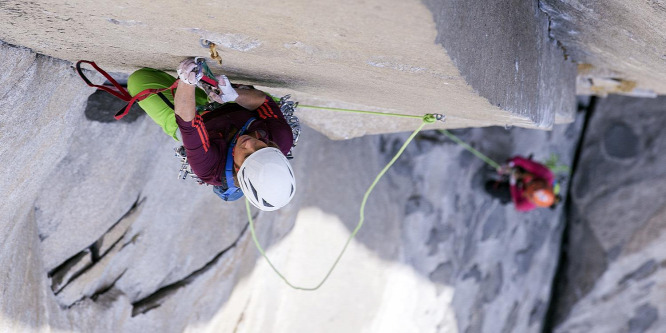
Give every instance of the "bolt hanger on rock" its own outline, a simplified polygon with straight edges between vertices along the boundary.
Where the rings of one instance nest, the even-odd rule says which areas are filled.
[[[217,61],[220,66],[222,65],[222,59],[216,49],[216,44],[206,39],[202,38],[201,40],[200,38],[200,45],[205,48],[208,48],[210,52],[210,58]]]

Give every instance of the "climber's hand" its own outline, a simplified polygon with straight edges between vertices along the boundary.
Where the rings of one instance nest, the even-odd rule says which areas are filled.
[[[196,85],[200,79],[201,79],[202,75],[197,73],[197,65],[193,58],[187,58],[180,63],[177,69],[177,73],[181,81],[189,85]]]
[[[222,104],[226,103],[222,100],[222,96],[214,91],[210,91],[208,94],[209,99],[218,103]]]
[[[218,88],[220,89],[221,93],[220,99],[225,103],[235,101],[239,96],[236,90],[232,87],[230,82],[228,78],[224,75],[220,75],[217,79],[218,79]]]

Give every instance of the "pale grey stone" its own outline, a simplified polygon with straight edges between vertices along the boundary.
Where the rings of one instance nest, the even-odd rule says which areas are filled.
[[[509,333],[514,332],[518,317],[519,313],[519,306],[518,302],[515,302],[512,307],[512,309],[507,318],[502,328],[501,333]]]
[[[500,294],[503,283],[504,283],[503,278],[502,264],[498,263],[484,278],[480,285],[480,289],[482,296],[483,302],[488,303],[493,302],[497,297]]]
[[[74,256],[57,267],[49,273],[51,280],[51,288],[53,292],[57,294],[75,278],[82,274],[87,269],[92,266],[93,262],[92,255],[89,249],[85,249]]]
[[[434,271],[430,273],[430,278],[432,281],[444,284],[451,284],[454,271],[453,266],[451,262],[446,262],[438,265]]]
[[[229,295],[258,268],[258,254],[246,236],[237,241],[247,223],[243,203],[222,203],[208,187],[176,179],[178,161],[172,157],[173,142],[146,116],[129,123],[92,121],[85,118],[84,103],[91,90],[86,88],[61,98],[78,106],[68,116],[74,119],[61,127],[67,145],[59,146],[60,141],[38,140],[43,146],[58,145],[59,153],[30,169],[39,180],[7,200],[15,206],[15,216],[22,216],[15,227],[2,225],[3,235],[11,235],[12,244],[25,242],[26,235],[35,237],[29,247],[15,247],[31,254],[29,263],[17,265],[30,270],[29,286],[39,284],[44,287],[28,288],[29,300],[18,303],[21,309],[46,309],[35,319],[5,309],[2,317],[64,331],[92,331],[96,328],[107,331],[139,332],[148,330],[181,331],[207,325],[224,307],[237,306]],[[556,223],[533,224],[532,219],[492,202],[477,186],[487,174],[487,166],[448,141],[425,141],[419,146],[410,146],[398,169],[390,169],[368,201],[364,226],[354,243],[394,268],[394,263],[454,290],[450,311],[456,313],[460,330],[484,331],[511,316],[512,306],[516,301],[529,303],[549,292],[557,251],[535,246],[541,270],[530,270],[523,275],[505,277],[518,271],[511,255],[530,241],[521,237],[537,237],[547,244],[560,238]],[[358,205],[370,181],[407,137],[402,134],[334,142],[304,126],[304,140],[299,145],[293,165],[300,180],[299,193],[290,206],[273,214],[257,213],[258,237],[268,250],[292,231],[294,218],[302,208],[314,208],[341,221],[351,233],[358,218]],[[557,136],[537,131],[498,128],[466,130],[467,140],[499,161],[518,151],[541,150],[556,151],[566,163],[570,163],[574,137],[560,142],[564,128],[556,127]],[[48,289],[46,272],[93,245],[93,264],[61,291],[60,300]],[[64,85],[80,87],[81,83],[68,66],[55,63],[67,73]],[[504,231],[485,226],[492,218],[505,220]],[[22,252],[0,257],[3,264],[15,264]],[[529,307],[519,305],[516,318],[527,318]],[[59,119],[59,113],[42,116],[49,124]],[[403,237],[406,230],[418,230],[419,237]],[[540,217],[553,222],[559,218],[558,212]],[[276,289],[261,303],[273,307],[272,298]],[[526,330],[527,324],[517,320],[515,330]],[[531,291],[516,294],[527,282]],[[408,204],[410,193],[422,197]],[[11,147],[23,148],[19,141],[11,141]],[[18,292],[10,291],[9,299],[18,299]],[[341,316],[352,315],[343,305]],[[408,205],[417,210],[405,216]],[[31,156],[15,155],[22,162]],[[339,282],[349,277],[332,275]],[[485,235],[494,241],[479,242]],[[138,197],[142,204],[134,212]],[[11,230],[28,230],[19,235]],[[9,284],[15,289],[17,278]]]
[[[631,127],[623,123],[612,123],[604,134],[603,141],[603,146],[605,151],[610,157],[624,159],[632,158],[640,153],[640,142],[638,137]]]
[[[634,315],[630,320],[628,324],[629,328],[629,333],[644,333],[656,322],[659,317],[658,309],[650,304],[644,304],[635,310]]]
[[[500,1],[478,2],[429,0],[424,2],[432,12],[437,28],[437,42],[442,44],[469,84],[483,96],[487,98],[491,104],[528,117],[540,126],[547,127],[553,124],[555,117],[554,112],[561,112],[565,118],[572,119],[575,111],[575,87],[566,83],[573,80],[576,74],[575,64],[565,59],[565,54],[547,34],[549,23],[547,16],[539,10],[537,2],[523,2],[509,3]],[[506,31],[513,31],[508,39],[503,37]],[[499,86],[489,82],[503,82]],[[477,56],[470,56],[472,52]]]
[[[656,261],[652,259],[644,263],[638,268],[634,271],[627,274],[620,280],[618,284],[621,285],[626,283],[632,280],[639,281],[646,278],[650,276],[656,272],[658,268]]]
[[[489,215],[484,224],[483,229],[481,240],[485,241],[491,238],[499,238],[505,230],[507,222],[506,220],[506,216],[504,213],[502,208],[498,206],[493,212]]]
[[[545,315],[548,308],[548,304],[539,298],[536,303],[533,305],[531,310],[529,314],[529,326],[531,326],[536,323],[541,323],[543,320]]]

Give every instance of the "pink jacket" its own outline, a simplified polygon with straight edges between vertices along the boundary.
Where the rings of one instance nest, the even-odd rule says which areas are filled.
[[[523,182],[523,185],[534,179],[544,179],[549,185],[553,185],[554,181],[554,174],[544,165],[525,158],[520,156],[514,156],[509,162],[510,166],[515,167],[520,167],[530,174],[525,177],[527,181]],[[538,207],[523,196],[524,188],[518,185],[513,177],[512,178],[510,184],[510,191],[516,210],[521,211],[529,211]]]

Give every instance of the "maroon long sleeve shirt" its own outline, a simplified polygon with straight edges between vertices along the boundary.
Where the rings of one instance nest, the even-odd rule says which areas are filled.
[[[176,115],[176,120],[182,135],[182,143],[186,150],[188,162],[196,175],[207,184],[216,185],[222,185],[222,180],[224,176],[228,147],[233,137],[252,116],[257,118],[245,132],[250,133],[257,131],[264,131],[268,139],[276,143],[283,154],[287,154],[292,146],[293,140],[292,131],[276,103],[270,97],[266,97],[265,101],[258,109],[250,111],[235,103],[227,103],[215,110],[195,117],[192,121],[188,122]]]

